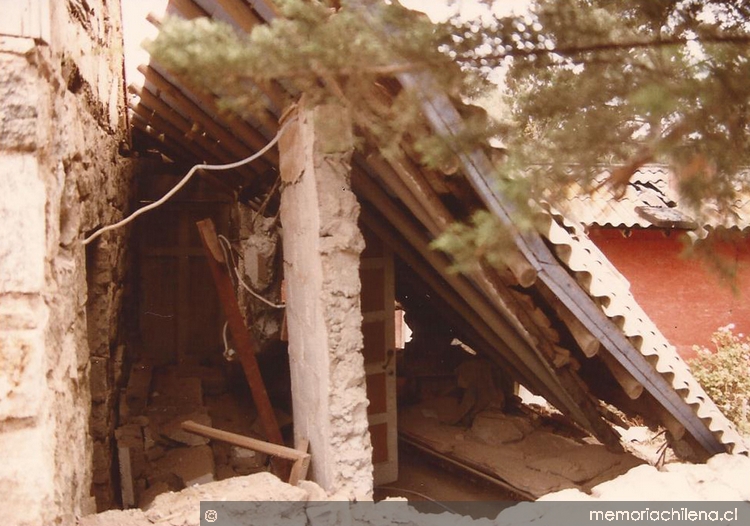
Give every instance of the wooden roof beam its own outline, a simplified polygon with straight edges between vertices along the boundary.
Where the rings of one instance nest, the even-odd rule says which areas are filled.
[[[378,209],[411,240],[418,251],[457,291],[478,309],[477,313],[484,318],[506,344],[511,356],[517,356],[541,381],[531,385],[541,391],[540,386],[544,385],[544,391],[552,390],[556,396],[551,400],[558,407],[612,448],[619,448],[619,438],[601,418],[596,405],[582,385],[566,367],[555,371],[538,347],[544,347],[550,354],[555,355],[555,346],[540,333],[533,339],[515,314],[510,309],[499,288],[482,272],[473,273],[472,280],[483,291],[484,295],[449,271],[446,259],[429,248],[429,241],[416,229],[409,225],[408,220],[367,176],[355,177],[356,171],[352,178],[353,185],[364,193],[365,198],[373,202]],[[534,328],[536,323],[521,309],[522,318]],[[489,305],[484,302],[489,300]]]
[[[487,207],[512,233],[515,244],[539,275],[539,279],[547,286],[603,345],[622,366],[647,389],[672,416],[685,427],[709,454],[724,452],[727,448],[693,409],[677,392],[668,380],[662,376],[630,342],[559,262],[536,232],[520,232],[511,217],[513,206],[491,183],[491,162],[480,149],[468,152],[458,152],[464,172]],[[423,110],[436,133],[448,136],[458,134],[463,125],[461,117],[445,93],[437,89],[429,74],[402,73],[397,76],[403,85],[419,94]]]
[[[264,23],[262,19],[255,14],[244,2],[236,0],[216,0],[216,2],[246,33],[250,33],[254,28],[256,26]]]
[[[189,158],[193,158],[195,162],[192,164],[197,164],[202,161],[196,157],[194,153],[184,148],[183,146],[170,137],[157,131],[151,127],[138,115],[134,115],[132,122],[135,127],[158,143],[164,146],[169,154],[182,159]],[[234,198],[236,195],[236,190],[232,185],[227,183],[224,179],[218,177],[209,171],[199,170],[197,174],[208,182]],[[242,179],[238,175],[236,177]]]
[[[372,168],[378,176],[395,195],[399,199],[403,202],[407,209],[426,227],[428,231],[434,235],[441,230],[439,226],[434,220],[427,207],[423,201],[419,199],[413,194],[387,161],[378,153],[374,153],[367,156],[366,160],[366,165]]]
[[[157,148],[175,164],[179,161],[189,165],[199,164],[200,160],[196,157],[194,153],[189,151],[166,135],[162,134],[149,125],[142,119],[133,114],[131,109],[131,117],[135,117],[133,124],[145,137],[151,141],[153,148]]]
[[[473,307],[447,283],[436,269],[425,261],[414,247],[395,232],[394,228],[387,226],[387,222],[370,210],[370,204],[364,203],[361,212],[361,217],[365,224],[391,247],[406,264],[413,268],[426,285],[437,294],[476,335],[478,339],[485,343],[485,350],[491,359],[499,358],[501,365],[513,371],[520,376],[519,380],[526,385],[534,385],[536,389],[544,387],[535,385],[534,377],[522,363],[497,350],[507,348],[506,343],[500,339]],[[550,390],[543,391],[550,401],[555,400],[554,394]]]
[[[191,134],[189,129],[184,129],[177,127],[148,108],[143,105],[131,106],[130,107],[132,111],[149,125],[166,134],[179,143],[185,144],[186,148],[191,149],[195,148],[200,152],[200,156],[210,161],[215,164],[226,164],[234,160],[226,158],[226,153],[217,148],[215,144],[197,134]],[[252,181],[258,178],[258,174],[247,166],[242,166],[234,170],[237,173],[242,175],[248,181]]]
[[[277,127],[277,121],[280,115],[291,101],[290,97],[285,97],[286,90],[276,81],[261,82],[253,81],[255,85],[263,94],[268,100],[272,107],[265,106],[264,110],[252,115],[268,130],[275,131]],[[190,91],[199,96],[204,96],[210,98],[215,97],[215,95],[200,89],[184,77],[180,77],[180,82],[188,87]],[[162,24],[161,19],[151,12],[146,18],[155,27],[160,28]]]
[[[214,97],[203,93],[193,92],[193,94],[206,109],[218,116],[225,122],[234,136],[256,151],[261,149],[268,143],[268,139],[239,117],[229,112],[220,110]],[[194,102],[179,89],[151,66],[142,65],[138,67],[138,71],[143,74],[147,82],[152,83],[157,89],[166,93],[178,104],[182,112],[187,114],[196,113],[202,113],[214,120],[210,113]],[[278,152],[275,148],[263,155],[273,165],[278,165]]]
[[[210,13],[194,2],[190,0],[169,0],[169,6],[174,7],[184,18],[189,19],[204,17],[210,17]]]
[[[429,248],[429,240],[406,216],[399,208],[395,206],[375,183],[359,170],[354,170],[352,174],[352,184],[358,194],[371,203],[398,229],[415,249],[474,309],[480,317],[486,321],[505,344],[504,349],[517,370],[526,369],[541,380],[535,387],[541,390],[541,384],[547,385],[545,391],[550,392],[551,386],[558,385],[557,379],[545,365],[540,363],[535,353],[530,350],[528,345],[507,323],[492,306],[487,303],[487,299],[460,276],[449,271],[450,263],[443,255]],[[565,398],[558,395],[554,399],[560,400]]]
[[[249,34],[256,26],[264,24],[264,20],[260,17],[246,4],[240,0],[216,0],[217,4],[224,10],[243,31]],[[256,82],[257,86],[274,105],[276,110],[277,115],[273,116],[276,121],[289,102],[288,98],[283,93],[283,88],[275,81],[268,82]],[[270,123],[263,123],[267,126]]]
[[[419,167],[415,166],[404,154],[397,154],[385,159],[377,155],[369,155],[368,160],[393,192],[397,195],[427,228],[434,237],[438,237],[455,219],[424,176]],[[507,283],[500,283],[500,277],[493,279],[488,276],[498,274],[483,264],[481,271],[470,272],[466,275],[511,322],[515,327],[517,332],[528,339],[531,331],[537,332],[537,345],[543,347],[550,356],[554,356],[554,345],[557,341],[544,327],[538,326],[537,321],[526,315],[524,306],[518,305],[517,299],[506,290]],[[507,263],[513,274],[526,288],[536,280],[536,272],[526,263],[521,254],[511,250]],[[536,347],[533,342],[528,341],[532,348]],[[521,320],[529,324],[524,326]],[[589,418],[595,418],[593,412]]]
[[[206,132],[211,134],[219,145],[237,160],[245,158],[253,153],[252,149],[239,141],[232,135],[216,123],[202,111],[194,114],[185,113],[185,108],[178,102],[174,104],[179,108],[179,112],[166,101],[160,98],[147,89],[129,85],[129,91],[140,98],[142,103],[162,114],[174,113],[187,125],[191,124],[189,118],[193,118],[193,124],[202,127]],[[250,164],[259,172],[264,172],[273,167],[268,161],[262,158]]]

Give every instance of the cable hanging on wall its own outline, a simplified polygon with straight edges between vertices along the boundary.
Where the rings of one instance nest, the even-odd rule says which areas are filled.
[[[218,235],[218,237],[230,275],[236,278],[238,283],[253,296],[270,307],[280,309],[285,308],[286,304],[277,304],[272,302],[265,298],[255,291],[243,280],[239,271],[238,266],[234,258],[233,251],[230,241],[224,235]]]
[[[192,167],[184,177],[168,192],[163,197],[156,201],[137,210],[124,219],[116,223],[100,228],[81,242],[86,246],[105,232],[123,227],[139,216],[162,205],[178,192],[181,188],[187,184],[197,170],[221,171],[234,169],[254,161],[263,155],[275,145],[286,128],[295,119],[292,119],[279,129],[277,133],[271,141],[264,147],[254,154],[246,158],[232,163],[219,165],[203,164],[198,164]]]

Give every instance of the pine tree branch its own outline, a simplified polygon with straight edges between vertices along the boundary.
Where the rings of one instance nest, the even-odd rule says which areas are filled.
[[[686,45],[691,42],[706,44],[750,44],[750,35],[712,35],[694,38],[676,37],[653,40],[639,40],[616,42],[605,42],[587,45],[555,47],[551,49],[546,48],[534,49],[514,49],[510,51],[474,58],[460,59],[461,62],[475,64],[484,61],[493,62],[497,65],[508,57],[520,58],[556,55],[568,57],[572,57],[586,53],[595,53],[624,50],[655,48]],[[491,65],[483,62],[482,66]]]
[[[358,74],[381,75],[385,76],[427,68],[429,64],[425,63],[409,62],[388,65],[365,67],[358,67],[352,68],[348,67],[336,69],[335,71],[329,71],[329,73],[339,76],[350,76]],[[317,75],[318,71],[314,68],[304,70],[291,70],[287,72],[279,72],[274,74],[279,78],[290,78],[306,76]]]

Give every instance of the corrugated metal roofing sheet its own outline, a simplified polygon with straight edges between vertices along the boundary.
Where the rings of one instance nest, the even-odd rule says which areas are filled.
[[[550,215],[547,228],[541,232],[554,246],[556,254],[574,274],[578,282],[600,305],[602,310],[623,332],[633,345],[671,385],[721,443],[727,445],[729,450],[735,453],[746,453],[748,449],[741,436],[708,396],[692,375],[686,363],[679,357],[674,346],[670,344],[638,304],[630,292],[627,280],[617,271],[577,224],[568,220],[561,214],[553,211]]]
[[[665,226],[669,221],[656,221],[639,211],[644,208],[650,209],[658,215],[659,208],[673,215],[678,222],[674,227],[679,228],[687,228],[695,214],[679,203],[679,199],[671,180],[673,176],[669,168],[662,165],[648,165],[637,170],[626,186],[617,193],[606,181],[610,172],[604,171],[598,176],[592,185],[595,189],[589,192],[585,191],[578,182],[571,184],[564,199],[556,206],[569,217],[587,226],[623,228],[645,228]],[[722,217],[713,205],[706,204],[698,225],[708,229],[721,227],[745,230],[750,228],[750,195],[741,195],[733,202],[731,213],[726,217]]]

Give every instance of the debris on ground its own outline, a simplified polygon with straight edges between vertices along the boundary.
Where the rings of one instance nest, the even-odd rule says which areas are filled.
[[[306,481],[298,487],[292,486],[283,482],[270,473],[263,472],[246,476],[227,479],[189,487],[177,493],[171,492],[158,495],[146,509],[114,510],[84,517],[78,521],[78,526],[151,526],[156,523],[162,526],[184,526],[199,525],[200,501],[261,501],[290,502],[307,501],[310,497],[319,498],[322,491],[316,484]]]
[[[177,366],[155,366],[136,364],[132,368],[120,411],[120,425],[116,431],[122,502],[125,507],[146,507],[158,494],[168,491],[178,491],[190,486],[269,470],[266,455],[245,450],[239,451],[227,444],[185,431],[182,427],[182,422],[191,421],[208,426],[215,426],[250,437],[264,439],[257,429],[257,414],[251,404],[242,405],[238,400],[248,400],[249,396],[235,396],[231,391],[237,382],[231,382],[227,371],[219,366],[184,364]]]
[[[649,465],[643,465],[632,469],[620,477],[593,487],[589,495],[574,488],[546,495],[538,500],[543,501],[563,500],[644,501],[750,501],[750,458],[743,455],[720,454],[711,458],[704,464],[671,463],[664,466],[661,470]]]
[[[147,509],[115,510],[85,517],[78,521],[78,526],[150,526],[157,524],[164,526],[199,526],[200,501],[256,501],[283,502],[305,512],[304,522],[294,522],[299,525],[336,523],[325,517],[321,503],[325,498],[325,492],[313,482],[303,480],[298,487],[290,486],[267,472],[186,488],[178,493],[166,493],[158,496]],[[723,500],[750,501],[750,486],[747,482],[750,471],[750,458],[740,455],[721,454],[712,458],[705,464],[670,464],[661,471],[647,465],[635,467],[620,477],[593,487],[590,495],[572,488],[540,497],[539,502],[600,500],[598,501],[714,501]],[[370,507],[360,506],[358,516],[349,517],[349,524],[366,526],[393,524],[395,519],[404,526],[433,526],[440,524],[487,525],[487,519],[477,520],[446,513],[439,516],[419,513],[403,499],[382,501]],[[525,507],[528,502],[502,511],[492,522],[497,526],[506,526],[529,523],[533,520],[535,524],[557,524],[559,517],[530,516],[541,509]]]
[[[399,431],[402,437],[410,443],[425,450],[429,450],[500,480],[508,487],[532,500],[551,492],[572,488],[585,491],[598,484],[616,477],[644,462],[628,452],[618,453],[608,451],[602,444],[590,443],[583,437],[561,432],[534,413],[520,412],[512,414],[491,408],[478,413],[469,427],[450,425],[447,415],[453,414],[453,408],[458,402],[454,397],[438,397],[401,409],[399,417]]]

